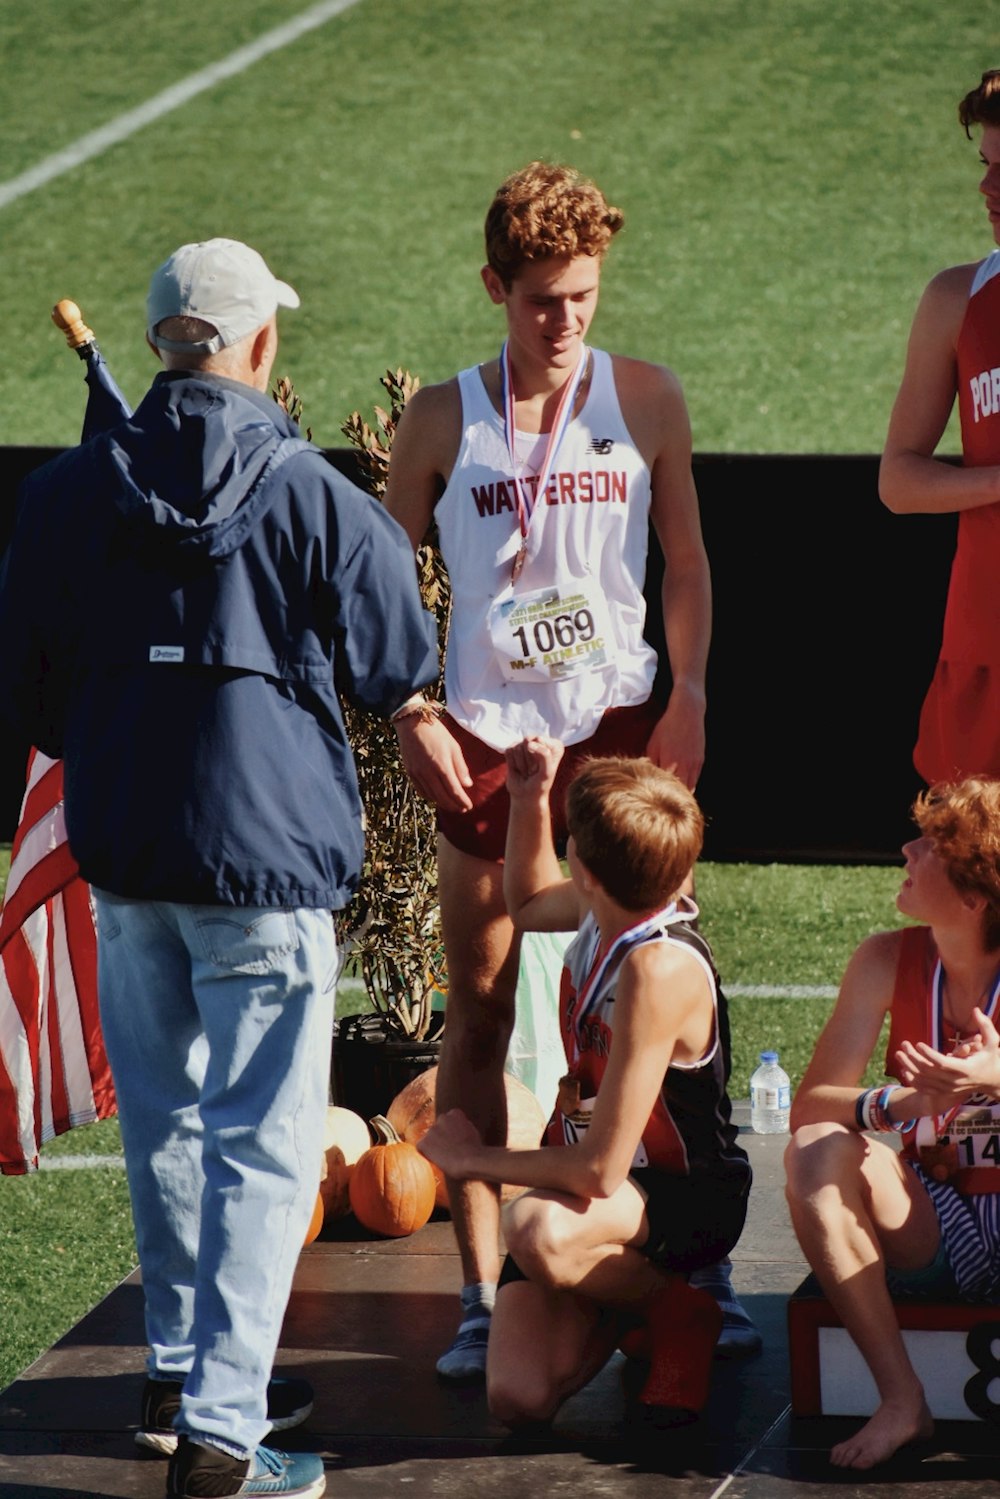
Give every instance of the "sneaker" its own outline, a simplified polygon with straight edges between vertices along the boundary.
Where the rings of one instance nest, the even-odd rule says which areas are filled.
[[[762,1350],[764,1338],[739,1300],[731,1283],[731,1263],[727,1257],[716,1265],[692,1272],[688,1283],[710,1293],[716,1300],[722,1313],[722,1327],[715,1351],[716,1360],[736,1360],[756,1357]]]
[[[179,1441],[168,1470],[166,1493],[169,1499],[226,1499],[230,1496],[254,1496],[283,1495],[293,1499],[316,1499],[325,1493],[326,1483],[323,1461],[317,1454],[289,1454],[260,1446],[249,1459],[239,1459],[218,1448],[185,1438]]]
[[[736,1360],[753,1358],[761,1353],[763,1346],[763,1336],[734,1294],[732,1299],[719,1298],[718,1303],[723,1315],[723,1324],[716,1347],[715,1356],[718,1360]]]
[[[180,1409],[182,1382],[147,1379],[143,1394],[139,1429],[134,1437],[137,1444],[160,1455],[169,1456],[177,1449],[178,1437],[172,1425]],[[267,1415],[271,1430],[282,1431],[298,1426],[306,1420],[313,1408],[313,1388],[306,1380],[295,1378],[273,1378],[267,1386]]]
[[[464,1286],[461,1293],[462,1319],[456,1336],[450,1347],[441,1355],[436,1364],[437,1373],[444,1379],[461,1382],[484,1380],[491,1318],[496,1288],[491,1284]]]

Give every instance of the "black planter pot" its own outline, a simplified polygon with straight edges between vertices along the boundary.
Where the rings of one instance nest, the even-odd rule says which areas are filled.
[[[385,1019],[378,1013],[344,1016],[338,1023],[333,1048],[333,1090],[335,1103],[352,1110],[367,1120],[377,1114],[384,1114],[395,1097],[409,1082],[439,1061],[444,1013],[432,1015],[431,1031],[426,1039],[418,1041],[402,1037],[388,1028]]]

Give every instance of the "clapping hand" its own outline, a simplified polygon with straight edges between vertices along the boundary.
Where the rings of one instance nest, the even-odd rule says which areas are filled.
[[[961,1039],[950,1054],[941,1053],[924,1042],[904,1041],[896,1054],[896,1065],[900,1081],[926,1095],[929,1106],[925,1112],[941,1112],[962,1102],[977,1092],[1000,1097],[1000,1034],[989,1018],[978,1007],[972,1014],[973,1034]]]

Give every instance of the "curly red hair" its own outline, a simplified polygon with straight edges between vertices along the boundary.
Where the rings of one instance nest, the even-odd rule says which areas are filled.
[[[525,262],[561,257],[603,256],[613,236],[623,227],[624,217],[620,210],[609,205],[597,185],[569,167],[535,161],[508,177],[496,192],[485,219],[486,260],[508,288]]]
[[[954,885],[959,891],[984,897],[987,902],[983,931],[984,943],[988,952],[1000,948],[1000,781],[979,777],[970,777],[958,782],[936,784],[918,797],[913,810],[914,818],[922,834],[931,840]]]

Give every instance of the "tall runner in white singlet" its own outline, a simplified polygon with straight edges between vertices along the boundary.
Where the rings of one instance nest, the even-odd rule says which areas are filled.
[[[530,733],[556,736],[570,746],[553,799],[553,820],[560,834],[564,783],[583,754],[646,754],[694,787],[704,756],[705,672],[710,633],[710,581],[691,469],[690,426],[680,383],[668,369],[586,348],[585,340],[597,303],[603,255],[624,220],[594,185],[567,169],[534,162],[502,184],[487,214],[484,287],[507,321],[502,355],[415,395],[405,412],[394,442],[386,503],[417,549],[435,518],[455,600],[446,670],[447,715],[441,720],[417,697],[395,719],[405,767],[417,789],[438,806],[440,896],[449,985],[448,1020],[438,1082],[438,1110],[461,1108],[491,1144],[505,1141],[504,1061],[513,1022],[519,943],[503,903],[502,862],[507,820],[504,749]],[[437,1364],[447,1378],[481,1378],[497,1274],[499,1205],[495,1186],[455,1182],[449,1192],[463,1270],[463,1317],[456,1343]],[[656,659],[642,637],[648,524],[651,519],[665,559],[663,615],[673,686],[664,712],[649,702]],[[720,1294],[737,1342],[752,1351],[760,1341],[722,1273]]]

